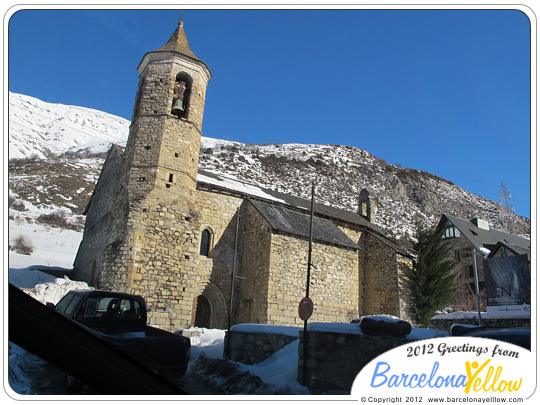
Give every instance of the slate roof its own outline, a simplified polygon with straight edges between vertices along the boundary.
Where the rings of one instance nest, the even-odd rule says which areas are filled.
[[[499,242],[503,242],[511,246],[521,249],[521,251],[526,250],[530,251],[531,241],[525,238],[510,234],[491,228],[487,230],[478,227],[470,221],[444,214],[441,219],[438,225],[438,229],[440,229],[450,222],[455,226],[466,239],[478,249],[482,247],[493,250],[498,243]]]
[[[531,250],[526,248],[499,241],[496,245],[492,250],[488,258],[492,258],[495,257],[495,254],[499,248],[503,247],[517,255],[527,254],[529,260],[530,262],[530,258]]]
[[[199,185],[207,185],[213,188],[246,197],[254,197],[260,200],[273,201],[287,205],[292,207],[296,207],[309,212],[311,207],[311,201],[306,199],[278,192],[252,184],[229,178],[220,174],[199,169],[198,174],[199,174],[198,181]],[[384,235],[383,231],[377,226],[358,214],[354,212],[328,206],[323,204],[315,203],[314,210],[317,215],[339,220],[367,228]]]
[[[199,169],[197,185],[199,189],[234,195],[254,201],[259,201],[298,212],[309,217],[311,205],[311,201],[306,199],[282,193],[238,180],[224,175]],[[315,218],[321,219],[320,225],[325,224],[336,229],[346,237],[337,227],[334,221],[351,224],[362,228],[401,254],[411,258],[410,254],[395,243],[388,239],[380,228],[357,213],[320,204],[314,203]],[[292,234],[308,237],[310,231],[289,228]],[[323,232],[318,235],[324,242]],[[347,237],[358,250],[359,247]],[[349,242],[345,242],[342,246],[348,246]],[[335,232],[327,230],[327,234]],[[288,224],[294,225],[295,221]]]
[[[310,229],[310,213],[306,213],[269,203],[252,199],[248,199],[258,211],[269,223],[274,230],[298,236],[309,239]],[[330,220],[314,216],[313,221],[313,240],[354,249],[359,249],[361,248],[346,235]]]
[[[191,50],[188,43],[186,34],[183,27],[183,21],[180,21],[177,28],[168,41],[165,45],[153,51],[146,53],[138,67],[139,72],[144,61],[149,57],[155,56],[161,52],[175,52],[187,57],[192,60],[205,67],[211,78],[211,72],[207,65],[196,56]]]
[[[184,22],[180,21],[177,28],[168,41],[165,45],[155,51],[172,51],[177,52],[190,57],[199,61],[201,60],[191,51],[189,46],[185,32],[183,28],[183,23]]]

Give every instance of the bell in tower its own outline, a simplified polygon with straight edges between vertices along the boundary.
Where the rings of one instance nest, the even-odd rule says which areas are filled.
[[[175,80],[175,86],[173,99],[172,110],[172,114],[180,116],[184,114],[185,111],[184,98],[186,87],[186,83],[181,80]]]

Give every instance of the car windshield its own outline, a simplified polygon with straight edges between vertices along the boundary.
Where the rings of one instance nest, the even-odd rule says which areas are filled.
[[[112,297],[92,297],[87,299],[86,304],[83,310],[83,318],[98,318],[102,317],[119,319],[124,318],[142,317],[142,309],[140,304],[138,301],[130,299],[124,299]]]

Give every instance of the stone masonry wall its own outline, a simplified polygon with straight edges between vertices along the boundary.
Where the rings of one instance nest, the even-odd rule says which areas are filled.
[[[248,203],[246,211],[247,221],[245,229],[245,244],[250,247],[244,250],[241,273],[241,289],[238,305],[239,311],[236,319],[237,323],[258,323],[263,324],[302,326],[303,322],[298,315],[298,304],[306,294],[307,261],[309,241],[294,236],[274,232],[271,227],[252,205]],[[359,267],[357,250],[334,246],[327,244],[313,243],[312,261],[316,268],[312,268],[310,294],[315,306],[312,320],[330,322],[347,322],[359,315]]]
[[[128,292],[142,295],[146,299],[149,310],[149,324],[166,329],[184,328],[191,326],[194,320],[194,300],[201,294],[209,300],[212,309],[211,328],[222,328],[226,325],[230,287],[230,273],[232,266],[236,228],[235,215],[243,200],[236,197],[198,191],[191,193],[189,202],[184,199],[176,198],[172,187],[152,192],[138,211],[131,209],[132,219],[138,213],[137,220],[133,219],[133,237],[129,242],[133,247],[119,251],[112,265],[117,278],[110,281],[114,286],[124,282]],[[210,230],[212,237],[210,253],[208,257],[200,255],[200,238],[204,229]],[[130,255],[133,255],[133,266],[129,269],[125,264]],[[239,249],[244,245],[239,242]],[[241,259],[241,250],[238,255]]]
[[[92,285],[96,285],[101,270],[103,258],[103,252],[108,244],[112,241],[107,231],[109,226],[110,214],[113,209],[113,197],[115,189],[115,182],[121,161],[121,155],[118,147],[112,146],[108,153],[106,161],[92,197],[92,204],[86,216],[85,227],[83,235],[84,242],[80,246],[75,260],[74,267],[75,277]]]
[[[314,242],[312,252],[312,264],[310,283],[310,297],[314,303],[314,310],[310,321],[325,322],[345,322],[349,321],[358,315],[359,267],[357,250]],[[268,312],[267,324],[300,326],[304,324],[298,315],[298,304],[305,295],[306,291],[307,268],[309,241],[286,235],[274,233],[272,237],[270,273],[269,281]]]
[[[237,280],[240,287],[237,303],[238,313],[236,319],[236,323],[256,323],[258,324],[267,323],[268,317],[268,293],[270,273],[270,262],[271,228],[267,221],[260,215],[252,204],[248,203],[245,208],[246,222],[244,233],[244,240],[247,248],[243,250],[242,267],[239,272],[240,279]]]
[[[413,301],[411,292],[410,273],[413,267],[413,262],[412,258],[397,253],[396,255],[398,278],[399,300],[399,313],[397,316],[400,318],[414,323],[414,316]]]
[[[237,331],[232,330],[226,333],[225,340],[225,348],[229,347],[229,353],[228,358],[233,361],[249,365],[259,363],[265,360],[290,343],[298,339],[299,335],[293,336],[277,333],[257,333]]]
[[[339,227],[346,235],[360,246],[359,257],[360,268],[359,281],[359,315],[383,314],[387,313],[409,321],[413,320],[412,297],[410,293],[410,277],[409,273],[413,266],[412,258],[401,253],[368,232],[345,223],[340,223]]]
[[[198,190],[194,205],[198,210],[193,220],[196,225],[193,242],[197,249],[194,259],[196,270],[190,281],[193,286],[193,296],[204,295],[209,301],[212,308],[212,316],[213,320],[211,326],[215,328],[226,328],[227,320],[230,301],[231,277],[236,253],[236,266],[235,271],[237,275],[242,275],[242,259],[244,247],[244,236],[242,231],[245,226],[245,217],[244,213],[245,199],[233,196]],[[208,258],[200,254],[201,236],[204,229],[210,231],[212,236],[210,252]],[[235,295],[237,296],[242,280],[235,278]],[[237,212],[241,213],[238,224],[238,238],[236,241],[237,229]],[[234,324],[237,312],[234,308],[232,318]],[[235,305],[237,300],[233,299]]]
[[[364,271],[365,275],[364,290],[364,306],[362,315],[375,315],[386,314],[401,317],[400,303],[398,267],[396,251],[371,234],[366,232],[364,235],[365,241],[365,266]]]
[[[341,391],[350,393],[354,381],[357,375],[363,367],[376,357],[385,352],[401,345],[412,342],[409,339],[383,336],[370,336],[359,334],[316,331],[308,331],[308,358],[306,362],[306,378],[307,386],[313,394],[318,394],[333,391]],[[300,336],[298,370],[298,380],[301,384],[304,380],[304,332],[300,331]]]
[[[530,318],[482,318],[482,326],[490,328],[521,327],[530,327],[531,323]],[[478,317],[476,316],[471,318],[437,318],[429,320],[429,328],[432,329],[440,330],[449,332],[452,325],[457,324],[478,325]]]

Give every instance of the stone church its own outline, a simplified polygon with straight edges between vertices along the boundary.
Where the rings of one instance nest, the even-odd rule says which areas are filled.
[[[83,237],[74,264],[74,277],[98,288],[140,294],[148,304],[149,324],[170,330],[189,327],[227,328],[228,324],[251,323],[300,326],[304,324],[298,314],[298,306],[306,291],[310,229],[312,229],[312,260],[310,294],[315,306],[309,322],[347,322],[361,315],[388,314],[410,320],[406,270],[412,266],[412,257],[387,238],[374,223],[375,206],[366,190],[358,198],[359,212],[350,212],[315,203],[313,224],[310,228],[311,201],[224,179],[218,175],[198,170],[202,123],[207,85],[211,77],[209,67],[190,50],[181,21],[175,32],[164,46],[145,55],[137,68],[140,75],[128,140],[125,149],[114,145],[109,151],[101,173],[85,212],[86,222]]]

